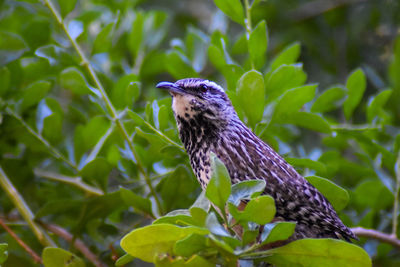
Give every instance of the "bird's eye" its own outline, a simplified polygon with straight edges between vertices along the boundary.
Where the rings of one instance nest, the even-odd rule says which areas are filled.
[[[204,84],[200,85],[200,90],[203,94],[204,93],[208,91],[208,86]]]

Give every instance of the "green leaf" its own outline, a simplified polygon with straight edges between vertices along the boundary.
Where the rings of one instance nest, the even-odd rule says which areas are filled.
[[[367,108],[367,119],[370,124],[376,116],[378,116],[384,112],[384,110],[383,109],[390,96],[391,96],[393,91],[391,90],[384,90],[374,97],[370,103]]]
[[[152,209],[152,204],[150,200],[151,199],[144,198],[141,196],[136,194],[130,190],[124,188],[120,188],[121,196],[127,205],[131,206],[136,210],[142,212],[151,216],[153,216]]]
[[[166,68],[169,73],[176,79],[181,79],[189,77],[195,77],[198,75],[197,74],[191,65],[191,64],[188,58],[181,53],[177,51],[171,51],[166,54],[164,62]]]
[[[266,184],[265,180],[245,180],[247,181],[242,181],[233,185],[231,194],[228,200],[231,204],[232,203],[237,206],[240,202],[240,200],[245,199],[249,200],[252,196],[255,196],[260,194],[264,191]]]
[[[371,208],[375,210],[382,210],[390,207],[393,203],[394,196],[392,192],[385,186],[384,186],[380,180],[367,180],[359,184],[354,191],[354,200],[360,207],[365,208]]]
[[[1,68],[0,69],[0,97],[4,96],[7,92],[9,88],[10,84],[10,72],[7,67],[3,67]]]
[[[73,58],[72,55],[70,55],[66,49],[55,45],[46,45],[41,47],[40,47],[35,51],[35,55],[39,57],[44,58],[48,61],[50,65],[54,66],[61,65],[69,65],[74,64]]]
[[[271,121],[282,122],[280,121],[285,121],[287,117],[301,109],[306,103],[310,101],[314,98],[317,85],[308,85],[296,88],[295,88],[285,92],[275,107],[274,112],[272,116]]]
[[[115,262],[115,266],[119,267],[122,266],[123,266],[131,262],[136,258],[134,257],[129,254],[126,254],[122,256],[118,258],[119,259]]]
[[[93,45],[92,54],[94,54],[108,52],[112,44],[112,32],[114,28],[115,22],[112,22],[108,24],[98,33]],[[68,1],[62,1],[65,2],[70,2]]]
[[[228,0],[230,1],[224,0],[214,0],[214,2],[218,8],[234,21],[240,24],[244,25],[244,12],[243,7],[240,0]]]
[[[137,12],[136,11],[135,16],[128,39],[128,47],[133,56],[136,58],[138,54],[139,50],[142,45],[143,39],[144,18],[144,16],[141,12]]]
[[[20,110],[23,111],[35,105],[46,96],[51,87],[51,83],[47,81],[37,81],[27,87],[24,91],[22,97],[22,101],[20,106]]]
[[[200,267],[198,266],[205,267],[211,267],[215,266],[215,263],[212,263],[204,258],[198,255],[194,255],[187,260],[185,258],[181,257],[177,257],[173,258],[168,255],[164,254],[163,255],[159,255],[155,260],[155,266],[158,267]]]
[[[153,224],[172,224],[182,226],[204,226],[202,225],[201,225],[195,220],[191,217],[189,211],[187,210],[181,210],[177,209],[179,210],[174,210],[170,212],[166,215],[159,218],[154,221]]]
[[[348,91],[347,93],[347,97],[343,105],[344,113],[347,119],[350,119],[356,107],[357,107],[361,100],[363,96],[364,92],[366,88],[366,78],[364,72],[360,69],[356,69],[358,70],[353,71],[348,78],[346,83],[346,87]]]
[[[261,120],[263,115],[264,107],[265,92],[264,87],[264,81],[261,73],[255,70],[251,70],[242,75],[242,76],[238,82],[237,89],[238,101],[244,111],[250,122],[253,126]]]
[[[18,35],[17,34],[8,32],[0,31],[0,67],[1,67],[21,57],[25,52],[29,50],[28,46],[27,45],[23,39]]]
[[[295,167],[295,168],[299,167],[308,168],[314,170],[318,173],[322,175],[325,175],[327,171],[326,168],[325,164],[321,162],[312,160],[307,158],[285,158],[287,162]]]
[[[300,54],[301,47],[299,42],[295,42],[285,47],[282,52],[279,53],[272,62],[270,66],[270,68],[272,71],[277,69],[278,68],[282,65],[288,65],[292,64],[296,62]]]
[[[344,241],[333,239],[302,239],[291,242],[287,245],[267,251],[269,256],[266,259],[267,262],[280,266],[307,266],[312,267],[316,266],[333,267],[341,266],[342,267],[365,267],[372,266],[371,260],[366,252],[361,248],[353,244],[348,243]]]
[[[6,243],[0,243],[0,264],[2,264],[7,260],[8,256],[8,244]]]
[[[69,67],[61,72],[60,77],[60,83],[62,87],[71,91],[76,94],[81,95],[93,93],[98,94],[96,89],[93,88],[89,85],[84,76],[77,68],[73,67]]]
[[[140,83],[136,74],[128,74],[128,75],[122,76],[115,84],[112,90],[111,95],[111,99],[116,108],[121,110],[127,107],[132,108],[133,104],[138,98],[140,94]]]
[[[84,267],[85,265],[84,261],[80,258],[68,251],[64,250],[60,248],[50,247],[46,247],[43,251],[42,255],[43,265],[46,267]]]
[[[173,253],[173,249],[176,242],[194,233],[205,235],[209,233],[207,229],[195,227],[180,227],[168,224],[157,224],[143,227],[132,231],[123,237],[120,244],[125,251],[131,255],[147,262],[154,262],[155,256],[165,253]]]
[[[251,60],[255,63],[255,67],[258,69],[262,67],[265,61],[265,54],[267,50],[268,43],[268,39],[267,28],[265,20],[262,20],[253,30],[250,34],[248,46]]]
[[[212,212],[208,214],[206,221],[206,225],[209,230],[211,233],[219,236],[230,237],[230,235],[226,229],[220,224],[215,213],[213,212]]]
[[[330,111],[338,107],[344,98],[346,94],[346,90],[344,88],[335,86],[328,89],[323,92],[316,100],[311,108],[312,113],[313,112],[319,112],[321,113]]]
[[[127,113],[129,116],[134,122],[136,126],[143,126],[141,125],[145,124],[145,120],[138,114],[132,111],[133,110],[128,110]]]
[[[73,11],[76,5],[77,0],[66,0],[68,1],[63,0],[59,0],[57,1],[60,7],[60,12],[62,17],[64,18],[72,11]]]
[[[264,78],[266,83],[265,90],[267,97],[267,102],[271,102],[277,98],[289,89],[301,86],[303,85],[307,78],[307,76],[303,70],[301,64],[294,64],[290,65],[282,65],[278,68],[276,70],[272,70],[266,74]]]
[[[276,210],[274,200],[271,196],[265,195],[259,196],[250,200],[247,204],[242,214],[241,219],[246,219],[247,221],[251,221],[261,225],[265,224],[269,222],[274,218]]]
[[[99,186],[104,190],[102,191],[106,191],[108,183],[108,178],[109,174],[111,171],[112,167],[105,158],[98,157],[88,163],[80,170],[80,174],[83,178],[84,180],[90,182],[88,183],[94,184]]]
[[[264,229],[261,235],[261,239],[262,241],[261,245],[263,245],[277,241],[283,240],[287,240],[288,238],[292,236],[295,230],[296,224],[295,222],[277,222],[275,223],[271,223],[264,225]]]
[[[228,199],[231,192],[231,182],[229,174],[225,166],[218,158],[215,154],[211,152],[210,158],[212,171],[212,175],[206,189],[206,195],[209,200],[219,208],[224,211],[226,202]]]
[[[181,240],[177,241],[174,247],[174,254],[186,257],[189,257],[198,252],[204,250],[207,246],[206,242],[207,238],[203,235],[201,235],[194,233]]]
[[[315,176],[309,176],[304,178],[309,182],[323,194],[329,201],[332,205],[336,211],[339,211],[346,207],[348,203],[349,199],[349,195],[347,191],[343,188],[337,185],[331,181],[327,179],[321,177]]]
[[[288,123],[302,127],[306,128],[323,133],[329,133],[331,132],[330,125],[324,118],[316,114],[311,113],[307,112],[299,112],[301,111],[293,113],[281,123]]]

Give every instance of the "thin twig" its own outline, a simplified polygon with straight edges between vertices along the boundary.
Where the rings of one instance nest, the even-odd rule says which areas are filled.
[[[51,0],[43,0],[45,5],[47,6],[63,30],[81,59],[81,64],[88,72],[99,91],[102,99],[105,103],[108,110],[113,120],[117,126],[123,137],[127,142],[130,149],[136,161],[138,169],[144,178],[149,189],[156,202],[160,214],[163,214],[162,206],[148,175],[145,170],[131,139],[125,127],[121,121],[105,90],[92,66],[89,61],[86,57],[81,48],[77,42],[70,34],[62,18],[57,10],[54,6]]]
[[[52,172],[39,169],[34,169],[34,174],[41,177],[61,182],[72,185],[92,195],[100,196],[105,194],[101,191],[101,190],[95,187],[91,186],[87,184],[82,181],[81,177],[72,177]]]
[[[17,243],[32,257],[35,263],[43,264],[41,257],[26,244],[23,240],[18,237],[18,235],[13,232],[2,219],[1,217],[0,220],[0,226],[2,226]]]
[[[365,237],[375,239],[380,241],[384,243],[390,244],[398,249],[400,249],[400,240],[398,239],[394,236],[390,234],[388,234],[372,229],[367,229],[360,227],[351,228],[351,229],[356,236],[361,237]]]
[[[70,244],[74,238],[74,240],[73,246],[78,250],[91,262],[96,266],[99,267],[105,267],[106,265],[100,261],[96,255],[92,252],[90,250],[80,239],[76,239],[75,240],[73,235],[63,228],[57,225],[53,224],[46,224],[42,222],[40,222],[41,225],[49,231],[69,242]]]
[[[396,170],[395,169],[396,177],[396,186],[394,194],[394,204],[393,209],[392,228],[392,235],[397,238],[398,217],[398,210],[400,187],[400,152],[399,152],[395,166]]]
[[[34,216],[32,212],[27,204],[23,198],[16,189],[6,175],[1,166],[0,167],[0,185],[3,189],[8,195],[10,199],[17,208],[21,215],[28,224],[39,241],[43,246],[50,246],[57,247],[53,241],[41,227],[34,222]]]
[[[178,148],[182,151],[184,152],[185,151],[183,146],[180,145],[172,140],[167,136],[162,133],[157,129],[150,124],[149,122],[145,121],[144,122],[147,127],[148,127],[153,131],[160,137],[166,141],[168,143]]]
[[[75,170],[78,170],[78,168],[75,164],[70,161],[60,152],[47,141],[42,135],[38,133],[27,124],[19,115],[14,112],[11,108],[7,107],[5,110],[8,114],[18,120],[25,129],[33,136],[44,145],[47,149],[55,158],[63,161]]]

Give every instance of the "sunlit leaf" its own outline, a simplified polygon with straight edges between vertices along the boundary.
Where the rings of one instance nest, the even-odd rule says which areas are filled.
[[[240,0],[232,0],[228,1],[224,0],[214,0],[214,2],[219,9],[223,11],[226,15],[236,22],[240,24],[244,24],[244,13],[242,4]]]
[[[275,70],[276,69],[282,65],[289,65],[295,63],[300,55],[300,51],[301,49],[300,44],[299,42],[295,42],[285,47],[282,52],[279,53],[272,62],[270,66],[271,70]]]
[[[168,224],[155,224],[136,229],[131,232],[122,238],[121,243],[121,247],[128,253],[133,256],[148,262],[153,262],[156,255],[164,253],[173,253],[173,249],[176,242],[194,233],[203,234],[208,234],[208,230],[203,228],[191,227],[180,227]]]
[[[42,254],[43,264],[46,267],[84,267],[85,265],[84,261],[80,258],[70,252],[60,248],[50,247],[48,247],[44,249]]]
[[[344,113],[347,119],[349,119],[360,102],[363,96],[364,92],[366,88],[366,78],[362,70],[358,69],[353,72],[352,72],[348,78],[346,83],[346,87],[348,91],[347,94],[348,94],[347,98],[344,103],[343,106]]]

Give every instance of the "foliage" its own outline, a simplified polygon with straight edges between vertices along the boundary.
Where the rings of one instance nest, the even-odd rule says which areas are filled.
[[[7,194],[0,194],[0,215],[30,248],[42,255],[44,266],[57,266],[66,261],[75,266],[94,264],[86,252],[67,244],[65,232],[74,240],[78,239],[105,265],[141,265],[145,260],[160,266],[193,266],[236,265],[237,260],[246,267],[263,259],[279,266],[306,265],[371,265],[369,258],[361,247],[338,240],[300,240],[278,248],[259,250],[260,246],[291,237],[294,223],[270,222],[276,212],[272,198],[259,195],[266,184],[261,181],[245,182],[231,186],[223,166],[215,160],[216,173],[206,193],[202,193],[179,139],[170,105],[171,98],[153,87],[158,81],[179,79],[191,76],[208,78],[223,85],[240,117],[329,199],[346,225],[367,227],[397,235],[399,168],[400,39],[387,34],[398,27],[399,4],[384,4],[379,1],[353,2],[321,10],[316,7],[307,7],[307,1],[183,1],[155,1],[124,0],[116,1],[0,0],[0,182]],[[0,262],[7,266],[34,266],[32,258],[9,234],[0,231]],[[366,250],[376,266],[393,266],[399,263],[400,255],[390,244],[363,238],[358,244]],[[244,211],[238,208],[241,198],[250,201]],[[234,224],[243,227],[243,235],[236,234]],[[63,229],[47,236],[56,226]],[[257,229],[266,224],[260,236]],[[44,248],[53,243],[59,248]]]

